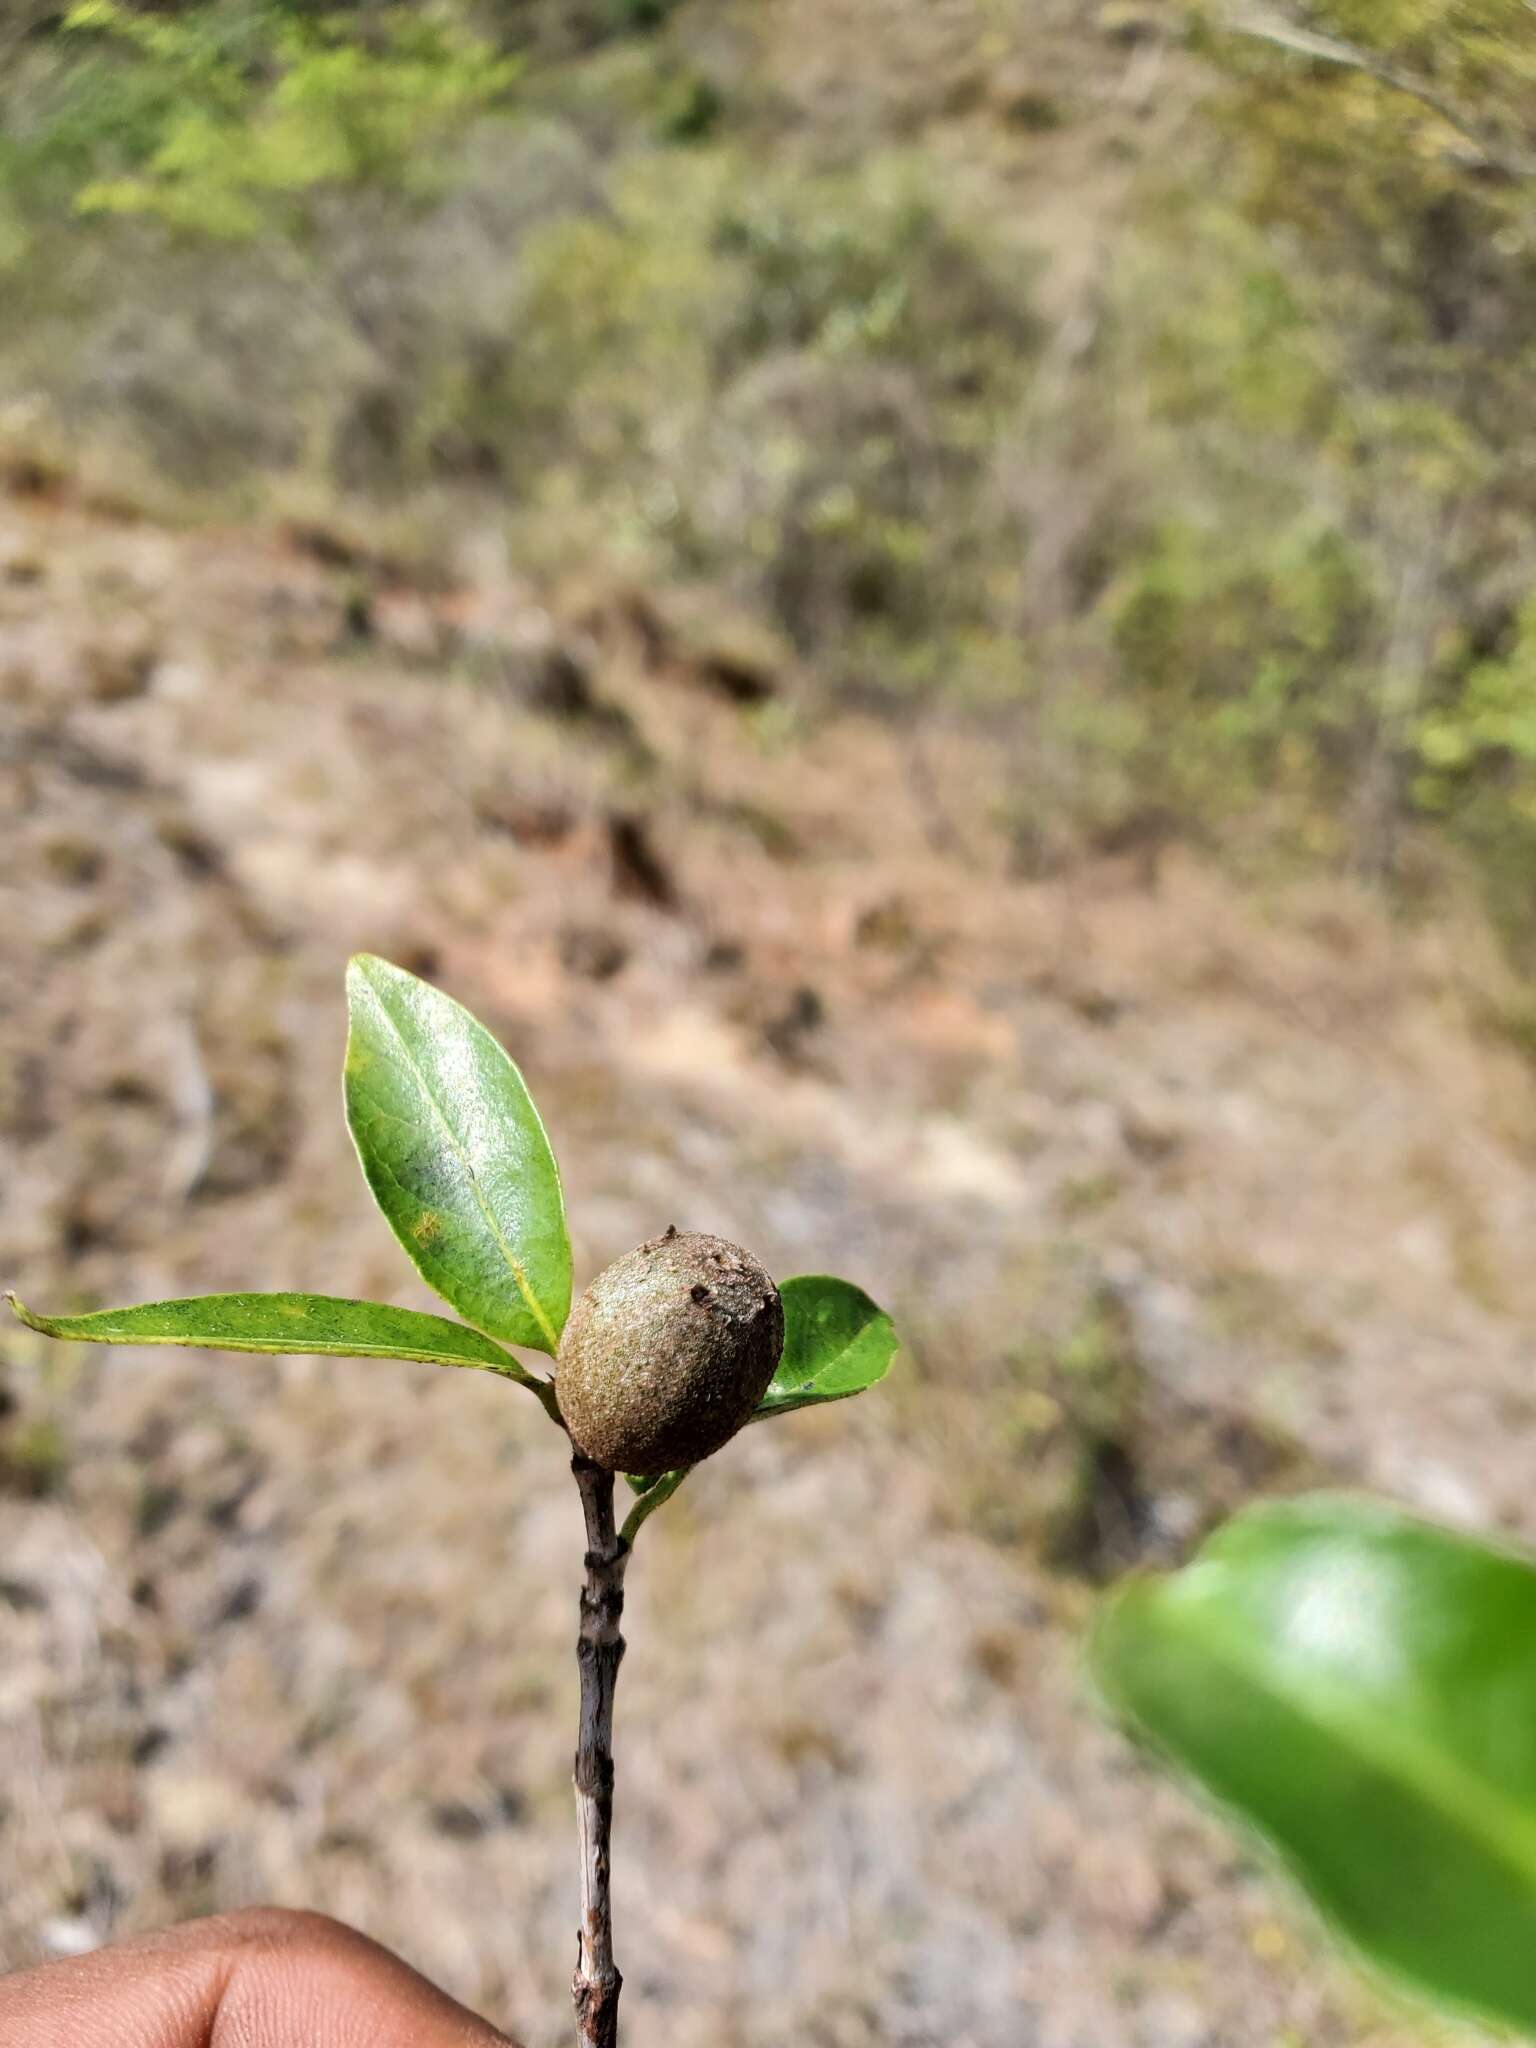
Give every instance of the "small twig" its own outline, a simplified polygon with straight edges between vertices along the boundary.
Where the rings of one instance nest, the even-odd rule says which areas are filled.
[[[580,2048],[616,2048],[621,1977],[613,1958],[610,1886],[610,1852],[614,1780],[612,1738],[615,1683],[625,1646],[620,1629],[629,1545],[615,1529],[614,1475],[575,1452],[571,1465],[582,1500],[586,1532],[585,1580],[580,1603],[581,1622],[577,1650],[580,1679],[580,1728],[574,1768],[581,1864],[581,1922],[572,1990]]]
[[[178,1019],[171,1045],[172,1063],[171,1095],[181,1135],[169,1153],[167,1177],[176,1196],[183,1202],[190,1202],[205,1179],[212,1160],[215,1110],[215,1095],[194,1024],[188,1016]]]
[[[1536,178],[1536,154],[1508,146],[1481,129],[1474,119],[1445,97],[1433,83],[1354,43],[1316,31],[1262,7],[1234,6],[1220,17],[1221,25],[1231,31],[1322,62],[1357,71],[1389,89],[1416,100],[1468,141],[1487,165],[1514,179]]]

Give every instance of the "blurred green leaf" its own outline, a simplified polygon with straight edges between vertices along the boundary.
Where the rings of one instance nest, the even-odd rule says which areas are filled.
[[[847,1282],[826,1276],[802,1276],[785,1281],[780,1288],[785,1320],[785,1339],[779,1367],[753,1419],[758,1420],[815,1404],[851,1397],[883,1378],[898,1346],[893,1321],[863,1291]]]
[[[1095,1636],[1095,1672],[1114,1709],[1265,1839],[1339,1932],[1378,1968],[1452,2009],[1536,2033],[1536,1567],[1524,1558],[1365,1500],[1319,1497],[1251,1510],[1222,1529],[1181,1573],[1131,1581],[1109,1604]]]
[[[489,1033],[461,1006],[423,981],[373,956],[361,955],[348,968],[350,1027],[344,1078],[348,1121],[369,1187],[404,1250],[428,1283],[474,1326],[502,1340],[555,1354],[570,1304],[572,1267],[558,1170],[539,1116],[515,1065]]]
[[[541,1386],[513,1357],[478,1332],[436,1316],[373,1302],[298,1293],[235,1293],[180,1299],[65,1317],[45,1317],[28,1310],[13,1294],[6,1297],[21,1322],[42,1333],[62,1340],[127,1345],[190,1347],[266,1353],[384,1357],[486,1369]]]

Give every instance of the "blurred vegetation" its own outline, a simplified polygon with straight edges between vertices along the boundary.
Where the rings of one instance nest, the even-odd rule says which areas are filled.
[[[88,1],[64,15],[39,3],[0,26],[0,373],[17,431],[124,448],[190,493],[255,509],[295,480],[349,507],[494,522],[520,565],[710,584],[760,614],[803,658],[814,711],[846,702],[989,721],[1016,767],[1014,835],[1024,869],[1186,834],[1262,871],[1291,862],[1353,870],[1415,903],[1449,867],[1470,861],[1516,954],[1536,955],[1536,478],[1529,463],[1536,300],[1536,17],[1523,0],[1322,0],[1290,10],[1209,5],[1084,8],[1068,73],[1016,81],[1041,31],[1030,7],[977,3],[971,47],[947,40],[881,99],[884,53],[849,0],[824,25],[869,45],[862,119],[799,80],[778,10],[691,0],[441,0],[439,5]],[[1150,46],[1182,112],[1173,148],[1139,142],[1125,81]],[[1080,218],[1052,230],[1012,197],[1016,170],[1050,188],[1054,150],[1081,195]],[[1070,293],[1055,282],[1074,239],[1093,249]]]

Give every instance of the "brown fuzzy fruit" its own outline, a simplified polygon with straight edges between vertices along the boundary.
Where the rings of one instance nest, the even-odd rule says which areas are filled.
[[[784,1328],[782,1306],[775,1284],[755,1256],[723,1238],[673,1229],[622,1257],[599,1274],[574,1306],[560,1343],[555,1380],[560,1407],[575,1447],[604,1468],[648,1477],[698,1462],[723,1446],[745,1424],[766,1390],[781,1357]]]

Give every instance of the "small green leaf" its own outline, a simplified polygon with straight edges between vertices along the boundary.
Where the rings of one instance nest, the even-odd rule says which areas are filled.
[[[1222,1529],[1181,1573],[1131,1580],[1108,1604],[1095,1635],[1094,1667],[1107,1698],[1122,1717],[1258,1831],[1335,1927],[1370,1963],[1452,2010],[1536,2033],[1536,1564],[1522,1556],[1425,1523],[1380,1503],[1324,1496],[1250,1510]]]
[[[780,1288],[785,1320],[785,1339],[779,1367],[753,1418],[759,1420],[810,1405],[852,1397],[883,1378],[898,1347],[893,1321],[861,1290],[847,1282],[826,1276],[803,1276],[785,1281]]]
[[[359,955],[348,967],[350,1020],[345,1082],[348,1123],[373,1197],[417,1270],[467,1321],[503,1341],[554,1353],[570,1307],[572,1267],[559,1174],[544,1128],[517,1068],[489,1032],[461,1006],[423,981],[373,956]]]
[[[96,1312],[70,1317],[44,1317],[29,1311],[13,1294],[6,1297],[17,1317],[31,1328],[63,1340],[129,1345],[191,1347],[277,1354],[382,1357],[487,1369],[542,1387],[513,1357],[480,1333],[440,1317],[373,1302],[295,1293],[209,1295]]]

